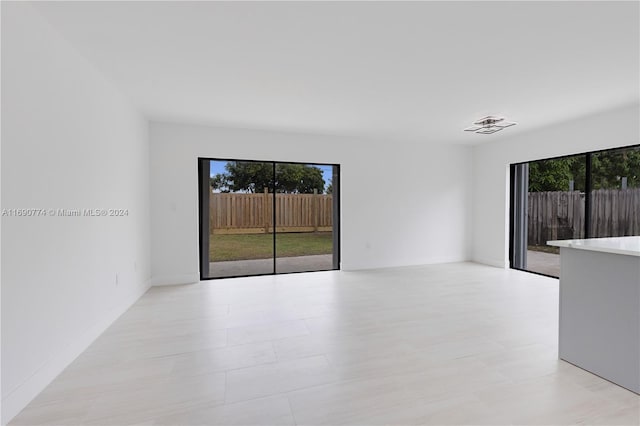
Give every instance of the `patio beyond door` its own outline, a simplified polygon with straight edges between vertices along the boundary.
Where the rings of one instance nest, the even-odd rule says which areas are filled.
[[[339,166],[335,165],[207,159],[199,159],[200,205],[200,262],[202,279],[339,269],[339,210],[337,194],[339,187]]]

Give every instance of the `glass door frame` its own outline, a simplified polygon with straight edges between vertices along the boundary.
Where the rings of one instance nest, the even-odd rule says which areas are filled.
[[[592,156],[596,154],[628,149],[635,149],[640,148],[640,144],[633,144],[599,150],[566,155],[532,160],[515,163],[510,164],[509,169],[510,173],[509,188],[509,267],[513,269],[553,278],[560,278],[555,276],[526,269],[517,266],[517,263],[521,257],[519,253],[521,242],[516,241],[522,234],[522,229],[517,228],[524,222],[526,225],[526,219],[523,221],[515,216],[522,214],[521,208],[522,204],[520,199],[523,186],[519,179],[523,174],[518,170],[520,166],[538,161],[552,160],[572,157],[585,156],[585,176],[584,235],[585,239],[591,237],[591,215],[592,179]]]
[[[207,280],[259,276],[279,275],[310,272],[317,272],[340,269],[341,255],[340,244],[341,238],[340,215],[340,164],[313,162],[296,162],[290,161],[256,160],[225,158],[197,157],[198,192],[198,227],[200,280]],[[272,165],[274,180],[275,180],[277,165],[290,164],[328,166],[332,166],[332,200],[333,204],[332,213],[332,269],[321,270],[286,272],[278,272],[276,267],[277,251],[276,194],[275,188],[269,188],[272,192],[272,219],[273,227],[272,231],[273,241],[273,272],[265,273],[216,277],[211,277],[209,269],[210,263],[209,258],[210,236],[209,222],[210,178],[210,161],[226,161],[264,163]]]

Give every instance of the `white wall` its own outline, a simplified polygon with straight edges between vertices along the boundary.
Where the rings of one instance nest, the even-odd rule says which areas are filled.
[[[160,123],[150,125],[152,240],[152,275],[154,284],[182,283],[198,280],[198,230],[197,157],[335,163],[341,164],[342,268],[348,270],[468,260],[470,243],[470,180],[471,148],[458,146],[431,146],[427,143],[415,145],[323,136]]]
[[[501,267],[508,267],[508,254],[509,164],[514,163],[535,160],[596,150],[631,145],[640,143],[640,107],[636,104],[550,126],[515,137],[477,146],[473,149],[473,228],[472,259],[478,262]]]
[[[120,92],[74,50],[27,4],[2,2],[2,208],[121,208],[129,210],[129,217],[2,217],[2,386],[3,424],[11,418],[90,343],[105,328],[146,290],[150,277],[148,131],[147,123],[130,105]]]

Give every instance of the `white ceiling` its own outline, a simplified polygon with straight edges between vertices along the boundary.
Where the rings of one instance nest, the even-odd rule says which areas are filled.
[[[37,8],[83,55],[117,83],[130,98],[150,119],[417,141],[471,144],[491,140],[582,115],[639,101],[640,86],[640,10],[638,2],[594,2],[234,2],[93,2],[37,3]],[[462,132],[473,120],[489,114],[500,114],[520,124],[495,135],[481,135]]]

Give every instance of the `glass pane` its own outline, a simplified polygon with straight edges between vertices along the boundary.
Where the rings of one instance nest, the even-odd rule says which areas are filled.
[[[273,193],[267,189],[272,187],[273,175],[273,162],[225,161],[211,160],[210,165],[210,182],[211,190],[209,208],[209,278],[269,274],[274,272],[273,204]]]
[[[324,165],[276,163],[276,273],[317,271],[334,269],[333,254],[333,167]]]
[[[635,236],[640,235],[640,147],[612,150],[592,154],[591,159],[591,200],[590,237],[596,238],[603,237]]]
[[[584,238],[586,155],[578,155],[563,158],[535,161],[529,163],[527,214],[527,243],[526,270],[559,277],[560,271],[559,249],[545,244],[550,240],[555,240]]]

